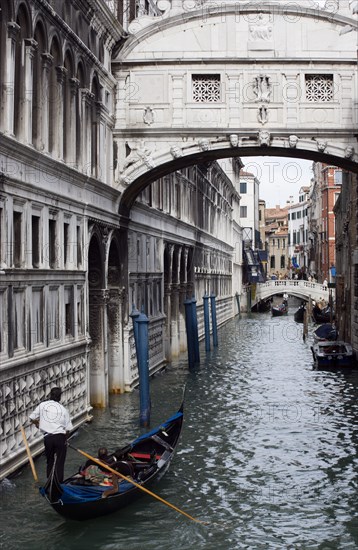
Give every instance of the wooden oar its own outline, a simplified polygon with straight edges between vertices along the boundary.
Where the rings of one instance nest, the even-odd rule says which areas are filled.
[[[33,476],[36,483],[39,481],[34,463],[31,453],[26,436],[25,431],[23,426],[20,427],[21,431],[26,450],[30,464]]]
[[[91,460],[103,468],[104,468],[119,477],[123,479],[132,484],[144,492],[155,498],[193,521],[204,525],[208,525],[208,523],[197,519],[173,505],[151,491],[137,483],[132,479],[125,476],[109,466],[109,465],[81,450],[72,446],[73,445],[67,445],[87,458]]]

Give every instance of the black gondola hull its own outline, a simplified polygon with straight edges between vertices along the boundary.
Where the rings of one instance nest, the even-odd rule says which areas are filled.
[[[145,493],[140,489],[133,486],[133,489],[121,495],[121,494],[87,503],[75,504],[68,504],[64,505],[58,502],[56,503],[50,503],[53,509],[62,516],[69,520],[80,521],[89,520],[94,518],[111,514],[131,504],[145,495]],[[149,489],[158,482],[168,469],[170,462],[161,470],[160,474],[155,475],[142,486]]]
[[[102,499],[102,495],[108,488],[97,485],[91,486],[84,485],[80,475],[76,473],[60,485],[53,479],[49,479],[44,487],[39,490],[55,511],[67,519],[79,521],[87,520],[110,514],[130,504],[147,493],[132,483],[128,479],[119,483],[119,491],[115,494]],[[177,413],[157,428],[138,438],[123,449],[116,451],[112,456],[125,450],[129,458],[142,457],[133,461],[132,469],[138,473],[133,479],[136,484],[147,489],[156,484],[167,471],[174,456],[181,432],[183,420],[183,405]]]

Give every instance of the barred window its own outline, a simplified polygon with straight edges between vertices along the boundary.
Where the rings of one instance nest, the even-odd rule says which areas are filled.
[[[192,74],[192,87],[193,101],[200,103],[213,103],[221,101],[221,90],[220,75],[216,74],[205,75],[201,74]]]
[[[312,75],[305,75],[306,95],[307,101],[314,102],[329,102],[333,100],[333,75],[329,74],[314,74]]]

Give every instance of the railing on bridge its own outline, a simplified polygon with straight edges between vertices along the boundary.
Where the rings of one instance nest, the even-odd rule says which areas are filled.
[[[304,280],[295,280],[285,279],[283,280],[270,280],[264,283],[258,283],[256,286],[256,292],[252,303],[253,305],[260,300],[264,300],[276,294],[286,293],[307,300],[310,298],[316,301],[324,301],[328,303],[330,291],[334,299],[334,289],[328,289],[328,286],[322,284]]]

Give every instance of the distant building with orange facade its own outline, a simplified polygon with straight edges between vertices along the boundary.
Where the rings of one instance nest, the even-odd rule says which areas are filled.
[[[309,218],[309,238],[311,243],[309,269],[312,275],[316,277],[319,282],[323,282],[325,279],[329,282],[333,282],[336,262],[335,245],[335,215],[333,210],[336,202],[341,191],[342,179],[342,169],[329,165],[317,162],[313,164],[313,168],[314,176],[310,193]]]

